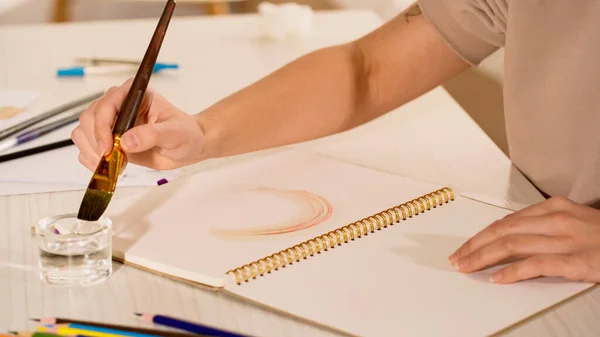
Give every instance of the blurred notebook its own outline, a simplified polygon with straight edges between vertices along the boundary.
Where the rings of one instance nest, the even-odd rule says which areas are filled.
[[[26,110],[35,100],[38,96],[38,92],[27,90],[0,90],[0,130],[8,127],[17,124],[28,117],[22,115]]]
[[[276,154],[180,179],[138,195],[113,201],[106,213],[115,225],[114,252],[116,259],[159,274],[214,288],[349,334],[365,336],[485,336],[495,333],[586,289],[590,284],[568,282],[558,279],[542,279],[510,285],[496,285],[488,282],[489,271],[466,275],[457,272],[447,263],[447,258],[463,241],[511,211],[470,199],[449,188],[364,168],[300,150],[288,150]]]

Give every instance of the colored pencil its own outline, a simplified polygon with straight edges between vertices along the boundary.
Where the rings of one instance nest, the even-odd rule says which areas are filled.
[[[92,65],[94,66],[106,64],[123,64],[137,66],[141,65],[141,60],[126,59],[112,58],[90,57],[79,57],[74,60],[78,63],[86,65]],[[156,65],[174,67],[178,64],[160,62],[156,62]]]
[[[79,99],[57,107],[37,116],[31,118],[23,122],[16,125],[0,131],[0,141],[4,140],[13,135],[31,126],[48,119],[54,116],[86,103],[88,103],[99,97],[105,93],[102,91],[84,97]]]
[[[34,321],[39,322],[44,325],[67,324],[79,324],[84,325],[101,327],[109,329],[120,330],[125,331],[142,333],[146,334],[157,335],[165,337],[191,337],[195,336],[193,334],[175,331],[168,331],[155,329],[145,328],[140,328],[131,326],[127,326],[121,325],[87,321],[81,320],[76,320],[64,318],[57,318],[49,317],[47,318],[33,318],[30,320]]]
[[[2,152],[17,146],[39,138],[49,133],[59,129],[69,124],[76,122],[82,114],[84,110],[81,110],[76,113],[67,116],[55,121],[38,127],[27,131],[16,136],[5,140],[0,142],[0,152]]]
[[[243,335],[207,326],[162,315],[157,315],[138,313],[134,314],[140,317],[144,320],[153,322],[153,323],[183,330],[198,334],[203,334],[211,336],[228,337],[248,337],[247,335]]]
[[[161,337],[157,335],[148,334],[119,330],[98,327],[74,324],[58,324],[60,325],[38,327],[37,330],[43,332],[47,332],[62,335],[84,335],[90,337]]]
[[[0,156],[0,163],[21,158],[53,150],[72,145],[74,145],[73,140],[69,139],[64,140],[36,147],[25,150],[4,155]]]
[[[18,332],[14,335],[8,335],[5,337],[16,337],[14,336],[23,337],[88,337],[90,336],[82,335],[71,335],[67,336],[56,334],[49,333],[45,332]],[[0,334],[0,336],[4,337],[5,336]]]
[[[35,332],[15,331],[10,331],[10,333],[14,335],[12,337],[16,336],[23,337],[62,337],[62,336],[55,334],[44,332]]]
[[[77,63],[94,65],[109,64],[126,64],[139,66],[141,60],[124,59],[114,58],[89,57],[79,57],[74,59]]]

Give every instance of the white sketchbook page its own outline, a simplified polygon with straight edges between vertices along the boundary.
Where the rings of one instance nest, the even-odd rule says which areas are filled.
[[[480,337],[495,333],[591,286],[587,284],[570,282],[559,279],[541,279],[508,285],[498,285],[488,282],[490,270],[469,275],[461,274],[448,264],[447,257],[464,241],[488,224],[506,214],[505,210],[460,197],[455,201],[383,230],[238,286],[233,284],[226,286],[228,291],[268,306],[351,334],[365,336],[443,336]]]
[[[53,192],[52,185],[70,185],[77,186],[81,189],[86,188],[93,173],[85,168],[78,160],[79,151],[76,146],[73,145],[38,154],[0,163],[0,182],[35,184],[48,184],[45,192]],[[174,179],[179,176],[179,170],[165,171],[158,171],[135,165],[129,163],[118,182],[118,186],[147,186],[156,185],[157,181],[163,178]],[[37,139],[14,148],[9,151],[0,153],[0,155],[16,152],[70,138],[72,130],[77,126],[76,122]],[[19,191],[23,193],[34,193],[39,192],[39,188],[35,189],[27,189],[25,185]],[[61,118],[65,115],[61,115],[56,118]],[[56,119],[52,118],[49,122]]]
[[[372,214],[438,189],[438,186],[363,168],[299,150],[290,150],[221,169],[216,169],[178,180],[131,197],[115,200],[105,213],[113,220],[115,227],[114,247],[115,255],[135,264],[167,274],[214,286],[223,286],[227,271]],[[290,225],[299,224],[303,229],[265,235],[223,235],[214,230],[243,230],[252,227],[267,228],[281,223],[284,230]]]

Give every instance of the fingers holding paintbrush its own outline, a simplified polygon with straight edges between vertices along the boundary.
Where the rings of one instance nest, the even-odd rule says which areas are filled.
[[[206,159],[207,155],[204,129],[198,121],[197,116],[186,112],[176,106],[159,93],[147,89],[134,126],[122,135],[120,139],[120,147],[127,157],[127,162],[157,170],[173,170]],[[107,139],[112,141],[112,130],[118,111],[128,92],[132,81],[128,81],[112,91],[96,104],[85,111],[79,125],[73,133],[73,139],[79,151],[79,161],[90,171],[95,172],[101,156],[109,153],[112,148],[112,142],[108,147],[108,151],[97,148],[98,139]]]
[[[108,155],[112,151],[114,139],[113,129],[117,115],[130,89],[133,82],[133,77],[119,86],[112,87],[106,91],[105,95],[89,106],[82,114],[79,121],[79,125],[75,128],[71,134],[73,141],[79,150],[79,162],[92,172],[96,170],[97,166],[100,161],[102,156]],[[136,125],[142,124],[147,119],[152,95],[151,91],[147,89],[138,113]],[[128,157],[128,162],[131,162],[127,148],[123,146],[123,138],[121,138],[121,148]]]
[[[109,89],[106,94],[98,104],[89,111],[93,114],[87,122],[86,126],[92,127],[93,132],[88,132],[88,137],[91,136],[95,139],[90,140],[93,144],[97,144],[99,154],[106,155],[110,153],[114,141],[113,129],[115,125],[118,111],[115,107],[122,107],[133,84],[134,78],[129,79],[120,86],[116,86]],[[145,92],[132,127],[137,125],[146,120],[153,94],[150,88],[146,88]]]

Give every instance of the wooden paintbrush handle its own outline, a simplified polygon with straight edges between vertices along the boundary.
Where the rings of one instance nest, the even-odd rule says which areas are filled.
[[[134,126],[140,108],[142,103],[145,92],[149,82],[165,35],[176,4],[174,0],[168,0],[143,59],[136,74],[131,87],[119,113],[113,129],[113,134],[117,135],[121,135]]]
[[[145,91],[145,88],[135,90],[132,86],[123,104],[114,126],[113,133],[115,135],[121,135],[133,127],[137,118],[138,112],[139,112]]]

